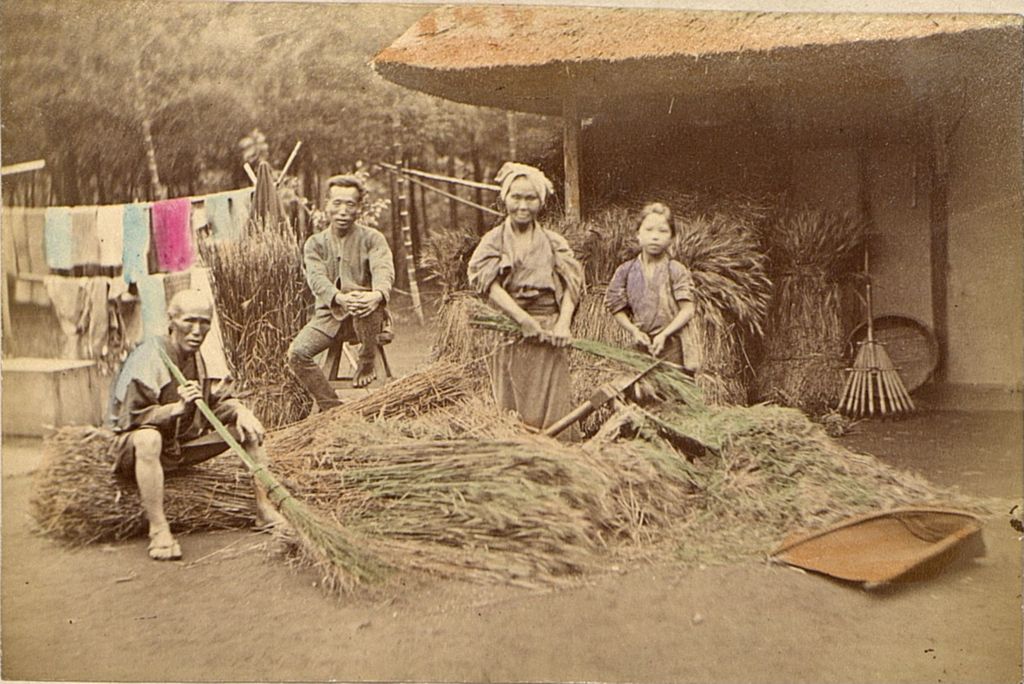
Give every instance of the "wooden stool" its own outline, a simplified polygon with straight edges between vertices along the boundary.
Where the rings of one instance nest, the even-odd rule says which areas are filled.
[[[358,341],[347,338],[346,333],[351,332],[342,326],[331,345],[328,349],[323,366],[323,370],[328,381],[335,388],[343,387],[352,388],[351,384],[358,366],[358,352],[361,346]],[[376,359],[378,370],[383,369],[385,381],[393,378],[393,374],[383,345],[377,344]],[[339,375],[340,362],[344,357],[351,371],[348,375]]]

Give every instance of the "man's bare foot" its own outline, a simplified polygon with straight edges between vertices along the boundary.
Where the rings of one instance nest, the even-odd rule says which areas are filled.
[[[353,386],[358,388],[365,387],[371,383],[376,379],[375,365],[373,362],[365,363],[361,362],[358,367],[356,373],[353,378]]]
[[[160,561],[175,560],[182,558],[182,552],[180,546],[169,530],[165,528],[157,531],[150,533],[150,543],[148,549],[148,553],[151,559]]]
[[[258,508],[253,527],[253,531],[264,532],[275,530],[282,530],[291,527],[282,514],[272,507],[268,506]]]

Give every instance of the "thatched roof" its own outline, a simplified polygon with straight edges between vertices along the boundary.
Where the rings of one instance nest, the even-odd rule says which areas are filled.
[[[915,61],[922,53],[938,77],[948,67],[937,56],[953,61],[961,50],[970,49],[979,34],[994,31],[1020,32],[1022,19],[1011,15],[885,15],[716,12],[567,7],[491,6],[442,7],[426,15],[373,60],[375,68],[386,78],[399,84],[458,101],[542,113],[559,113],[563,90],[569,86],[581,94],[583,110],[600,108],[602,100],[652,92],[707,93],[765,84],[823,87],[828,81],[857,79],[864,88],[878,87],[919,68]]]

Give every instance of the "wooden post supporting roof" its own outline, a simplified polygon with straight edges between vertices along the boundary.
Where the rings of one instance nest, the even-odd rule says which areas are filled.
[[[937,117],[932,120],[929,138],[930,150],[930,189],[929,198],[932,319],[935,337],[939,347],[940,358],[934,379],[940,382],[945,379],[948,348],[948,282],[949,180],[948,157],[948,127]]]
[[[563,100],[563,126],[564,132],[563,141],[565,184],[565,216],[571,220],[579,221],[581,217],[580,164],[580,121],[577,102],[575,94],[569,92]]]

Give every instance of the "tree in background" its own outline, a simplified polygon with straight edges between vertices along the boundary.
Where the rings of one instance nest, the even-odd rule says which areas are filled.
[[[317,198],[319,179],[332,172],[353,169],[359,161],[391,160],[396,117],[404,155],[414,164],[436,167],[440,158],[469,160],[478,177],[508,155],[508,120],[504,112],[460,105],[395,86],[378,77],[367,63],[429,9],[420,7],[325,4],[162,3],[149,1],[75,0],[70,2],[11,0],[0,6],[3,81],[2,106],[4,163],[44,157],[51,182],[47,197],[38,198],[36,204],[108,203],[210,192],[248,184],[238,149],[239,140],[258,126],[266,136],[271,161],[281,165],[297,139],[305,143],[291,172],[301,178],[302,195]],[[520,157],[541,156],[554,139],[554,127],[541,118],[518,115],[516,128]]]

